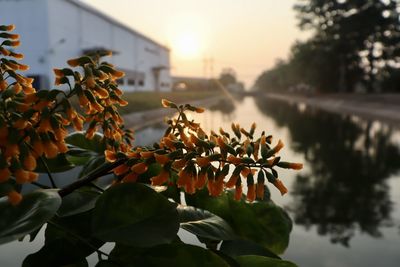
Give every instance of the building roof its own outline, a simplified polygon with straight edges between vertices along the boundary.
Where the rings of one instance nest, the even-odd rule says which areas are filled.
[[[170,50],[167,46],[163,45],[148,37],[141,33],[126,25],[121,22],[120,22],[108,15],[89,5],[79,0],[64,0],[71,3],[85,10],[86,11],[91,13],[109,22],[114,25],[124,29],[135,35],[136,35],[160,47],[168,51],[170,51]]]

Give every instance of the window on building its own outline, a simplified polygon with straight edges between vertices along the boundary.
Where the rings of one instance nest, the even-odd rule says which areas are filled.
[[[117,79],[117,84],[120,85],[124,85],[124,79]]]
[[[135,80],[133,79],[128,79],[128,80],[127,84],[133,86],[135,85]]]
[[[138,84],[140,85],[138,86],[144,86],[144,81],[143,80],[139,80]]]

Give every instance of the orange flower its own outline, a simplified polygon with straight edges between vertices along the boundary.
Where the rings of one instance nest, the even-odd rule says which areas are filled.
[[[37,165],[36,160],[32,155],[33,154],[29,154],[24,158],[23,162],[23,166],[25,170],[32,171],[36,168]]]
[[[2,168],[4,169],[0,169],[0,183],[2,183],[8,180],[11,175],[11,173],[9,169],[7,168]]]
[[[79,66],[79,58],[74,58],[76,59],[71,59],[67,61],[67,64],[71,66],[71,67],[75,67]]]
[[[72,122],[74,127],[77,131],[82,131],[83,129],[83,118],[82,120],[81,116],[75,116],[77,117],[73,118]]]
[[[162,106],[168,108],[166,107],[170,107],[172,104],[172,102],[167,100],[168,99],[162,99],[161,102]]]
[[[195,107],[195,112],[199,113],[203,113],[205,110],[205,109],[201,107],[197,107],[196,109]]]
[[[23,184],[29,181],[29,172],[22,169],[19,169],[14,172],[15,179],[16,177],[16,182],[19,184]]]
[[[89,76],[86,81],[86,85],[88,88],[92,88],[95,87],[96,83],[96,82],[93,76]]]
[[[114,71],[110,74],[115,78],[118,79],[124,77],[125,75],[125,73],[121,71],[116,70],[112,70]]]
[[[201,167],[205,167],[209,165],[210,163],[210,159],[207,157],[196,157],[196,161],[199,166]]]
[[[29,70],[29,66],[24,64],[19,64],[18,67],[19,70],[24,71]]]
[[[9,130],[8,132],[8,127],[5,126],[5,125],[2,127],[0,127],[0,139],[7,138],[8,136]]]
[[[277,179],[273,181],[273,183],[276,188],[280,191],[281,195],[283,195],[287,193],[288,191],[286,187],[284,185],[281,180]]]
[[[43,145],[43,147],[44,155],[49,159],[53,158],[57,156],[59,151],[58,147],[51,141],[45,141]]]
[[[40,122],[39,127],[37,129],[38,132],[53,132],[53,130],[51,126],[50,120],[47,117],[46,119],[42,119]]]
[[[54,68],[53,71],[56,77],[64,77],[65,76],[62,70],[60,69],[58,69]]]
[[[280,140],[279,140],[277,145],[273,148],[274,152],[274,153],[278,153],[284,146],[283,142]]]
[[[238,175],[232,175],[226,184],[227,189],[228,188],[231,188],[235,186],[239,177]]]
[[[290,169],[299,170],[301,170],[303,168],[303,164],[301,163],[290,163],[289,166]]]
[[[141,163],[138,163],[132,166],[131,169],[134,172],[138,174],[142,174],[146,172],[148,170],[148,166],[143,162],[139,162]]]
[[[236,165],[240,164],[241,162],[242,164],[242,160],[241,159],[236,157],[232,155],[229,155],[227,158],[227,160]]]
[[[185,186],[188,183],[191,178],[191,173],[184,169],[178,173],[177,187],[181,187]]]
[[[246,178],[247,178],[247,176],[251,173],[251,169],[247,167],[244,167],[241,172],[241,175]]]
[[[123,107],[128,105],[128,102],[122,99],[118,99],[118,101],[119,105]]]
[[[108,91],[100,87],[96,87],[95,90],[96,94],[100,97],[98,98],[108,98],[109,96],[109,95]]]
[[[68,150],[68,148],[65,142],[63,141],[58,141],[60,142],[56,142],[56,146],[57,146],[59,154],[60,153],[66,153]]]
[[[174,168],[179,169],[183,168],[186,164],[188,162],[184,159],[179,159],[181,160],[177,160],[172,164]]]
[[[136,182],[138,178],[139,175],[137,173],[131,172],[129,173],[123,177],[122,182],[129,183]]]
[[[55,137],[57,141],[61,141],[64,140],[65,136],[66,138],[67,132],[63,127],[62,129],[61,127],[56,129],[55,128],[54,133]]]
[[[4,91],[8,86],[8,85],[7,81],[3,80],[0,80],[0,91]]]
[[[196,190],[195,185],[195,180],[196,180],[198,179],[193,179],[193,176],[191,180],[190,178],[187,183],[185,185],[185,192],[188,194],[194,194]]]
[[[129,171],[129,169],[130,167],[125,164],[122,164],[117,167],[113,169],[114,174],[116,175],[120,175],[124,174]]]
[[[248,187],[247,195],[247,199],[249,202],[253,202],[255,200],[256,194],[255,189],[255,185],[253,184],[249,184]]]
[[[108,162],[115,162],[117,160],[117,156],[116,156],[115,152],[114,152],[110,150],[105,150],[104,155],[105,153],[105,157]]]
[[[32,182],[37,181],[39,174],[38,174],[34,172],[28,172],[28,177],[29,175],[28,180],[28,182]]]
[[[11,55],[9,55],[17,59],[23,59],[24,57],[24,55],[20,53],[17,53],[11,52]]]
[[[160,174],[151,178],[152,185],[154,186],[158,186],[163,184],[167,182],[168,181],[170,176],[169,171],[165,170],[162,170]]]
[[[145,158],[146,159],[153,157],[154,153],[155,152],[149,151],[142,151],[144,152],[140,152],[141,157]]]
[[[257,198],[262,199],[264,199],[264,184],[258,183],[257,182],[256,188],[256,192]]]
[[[3,47],[0,47],[0,53],[4,55],[4,56],[8,56],[12,53],[11,52]]]
[[[236,185],[235,190],[234,199],[237,201],[241,200],[242,196],[242,185]]]
[[[165,165],[163,164],[165,164],[169,162],[170,161],[170,157],[169,159],[168,155],[164,154],[159,154],[155,153],[154,156],[157,163]]]
[[[4,153],[4,156],[7,158],[14,156],[18,154],[19,154],[19,148],[17,144],[8,144],[6,147],[6,149]]]
[[[34,156],[38,157],[43,155],[44,151],[43,144],[40,140],[36,140],[33,142]]]
[[[198,178],[195,184],[195,187],[198,189],[200,189],[204,187],[207,181],[207,174],[204,172],[200,172],[198,176]]]
[[[7,194],[8,198],[8,202],[9,201],[11,205],[15,206],[19,204],[22,200],[22,195],[17,192],[13,190],[11,191]]]

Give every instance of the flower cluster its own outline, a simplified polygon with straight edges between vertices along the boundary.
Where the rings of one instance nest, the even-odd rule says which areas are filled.
[[[247,182],[247,200],[251,202],[257,199],[264,199],[265,184],[266,180],[271,183],[284,195],[287,191],[274,167],[286,168],[298,170],[302,168],[302,164],[281,161],[277,154],[284,147],[280,139],[275,146],[272,146],[272,136],[266,136],[264,131],[259,138],[254,137],[256,123],[248,131],[242,128],[237,124],[232,124],[233,137],[221,128],[218,133],[213,131],[208,135],[204,132],[198,123],[188,119],[186,112],[191,111],[202,113],[204,109],[188,105],[179,106],[167,100],[162,100],[162,106],[176,109],[178,113],[178,118],[167,121],[168,127],[164,136],[159,143],[150,148],[136,148],[124,155],[117,155],[111,151],[105,151],[107,161],[114,162],[119,157],[126,158],[125,163],[117,167],[113,171],[118,178],[117,182],[134,182],[145,172],[151,164],[158,163],[163,167],[159,174],[151,178],[152,185],[157,186],[172,183],[184,189],[189,195],[206,186],[211,196],[218,196],[227,188],[235,188],[235,199],[240,200],[242,196],[242,181]]]
[[[45,159],[51,159],[57,157],[61,153],[66,153],[68,148],[64,140],[68,133],[67,127],[72,125],[77,130],[83,130],[85,121],[89,124],[86,131],[86,137],[91,138],[98,127],[102,127],[104,135],[104,141],[110,150],[129,151],[132,137],[130,131],[123,131],[123,122],[116,109],[116,105],[127,105],[119,96],[123,93],[117,87],[115,80],[124,74],[114,69],[112,65],[105,63],[99,63],[99,57],[108,54],[101,51],[91,56],[86,56],[68,61],[69,65],[74,67],[78,66],[82,68],[81,72],[70,69],[55,69],[56,78],[55,85],[67,85],[70,90],[44,90],[36,91],[32,84],[34,80],[20,73],[30,68],[26,65],[17,62],[24,57],[13,50],[20,45],[19,35],[10,33],[15,27],[11,25],[0,25],[0,57],[0,118],[0,184],[12,180],[16,186],[10,186],[6,192],[1,192],[0,197],[7,194],[12,204],[18,204],[22,198],[18,191],[17,186],[37,181],[38,175],[36,171],[39,160],[45,166]],[[70,100],[74,95],[78,97],[80,105],[84,112],[82,116],[71,105]]]

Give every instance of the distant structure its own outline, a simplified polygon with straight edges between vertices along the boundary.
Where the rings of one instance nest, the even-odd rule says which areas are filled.
[[[217,87],[214,80],[205,78],[197,77],[176,76],[172,78],[173,84],[172,89],[176,91],[204,91],[215,90]]]
[[[0,0],[0,24],[16,24],[16,33],[20,34],[22,45],[18,50],[25,54],[24,63],[30,65],[31,69],[27,72],[28,76],[35,78],[35,84],[36,89],[52,88],[54,77],[52,69],[66,66],[66,60],[95,50],[104,49],[113,51],[113,57],[104,59],[127,73],[125,77],[119,81],[121,88],[127,91],[171,91],[172,82],[170,74],[170,68],[169,49],[131,28],[87,5],[77,0]]]

